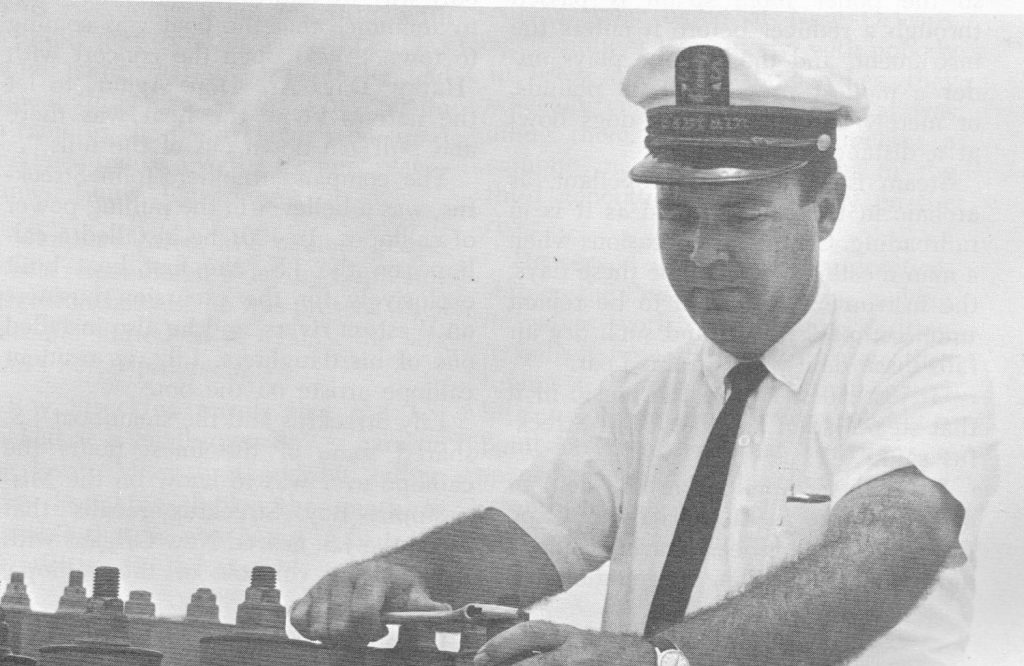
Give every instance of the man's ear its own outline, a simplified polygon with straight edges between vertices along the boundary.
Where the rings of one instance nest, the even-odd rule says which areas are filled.
[[[846,181],[842,173],[836,172],[831,175],[819,192],[816,203],[818,204],[818,217],[817,224],[818,228],[819,242],[824,240],[830,236],[836,225],[844,198],[846,189]]]

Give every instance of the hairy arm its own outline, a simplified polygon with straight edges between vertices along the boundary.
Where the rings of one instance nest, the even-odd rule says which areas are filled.
[[[347,565],[325,575],[292,607],[291,620],[294,627],[307,638],[335,643],[365,644],[383,637],[387,632],[381,618],[382,612],[408,610],[438,610],[446,604],[457,607],[473,601],[524,607],[562,590],[560,576],[540,546],[506,515],[494,508],[456,519],[405,545],[368,560]]]
[[[754,579],[743,592],[715,606],[690,615],[682,623],[661,633],[679,646],[695,666],[737,664],[840,664],[854,657],[899,622],[928,590],[951,549],[955,547],[964,509],[942,486],[921,475],[915,468],[903,468],[872,481],[849,493],[836,504],[822,542],[795,560]]]
[[[560,577],[547,555],[535,541],[513,521],[498,509],[486,509],[460,518],[384,555],[383,559],[414,572],[423,580],[433,599],[445,602],[457,607],[469,602],[495,603],[519,607],[525,607],[563,590]]]

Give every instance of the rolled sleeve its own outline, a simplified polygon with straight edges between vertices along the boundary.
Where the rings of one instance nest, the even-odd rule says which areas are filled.
[[[833,485],[833,500],[837,501],[850,491],[869,481],[901,467],[914,466],[926,477],[942,485],[962,506],[965,512],[960,534],[960,547],[969,559],[973,556],[980,526],[980,519],[995,487],[997,478],[997,439],[991,376],[987,359],[976,351],[951,342],[926,346],[921,345],[893,358],[889,364],[878,369],[878,375],[885,377],[867,399],[861,414],[851,426],[845,445],[845,459],[837,471]]]
[[[620,516],[622,487],[629,451],[615,425],[616,400],[613,392],[604,390],[584,404],[559,449],[533,463],[491,505],[505,513],[530,535],[544,550],[561,576],[563,586],[566,590],[609,559],[614,544]]]

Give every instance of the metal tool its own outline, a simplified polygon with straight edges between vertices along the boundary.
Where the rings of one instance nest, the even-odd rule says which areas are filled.
[[[386,624],[422,623],[433,624],[463,623],[480,624],[487,624],[495,622],[507,622],[514,623],[529,620],[529,614],[525,611],[513,607],[490,604],[468,604],[458,609],[437,611],[409,611],[389,612],[382,614],[382,621]]]

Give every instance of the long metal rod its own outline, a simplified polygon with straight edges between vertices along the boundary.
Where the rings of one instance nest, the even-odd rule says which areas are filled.
[[[386,624],[427,623],[464,623],[483,624],[496,621],[510,621],[515,622],[529,620],[529,615],[525,611],[513,607],[488,604],[468,604],[466,606],[448,611],[404,611],[383,613],[382,620]]]

